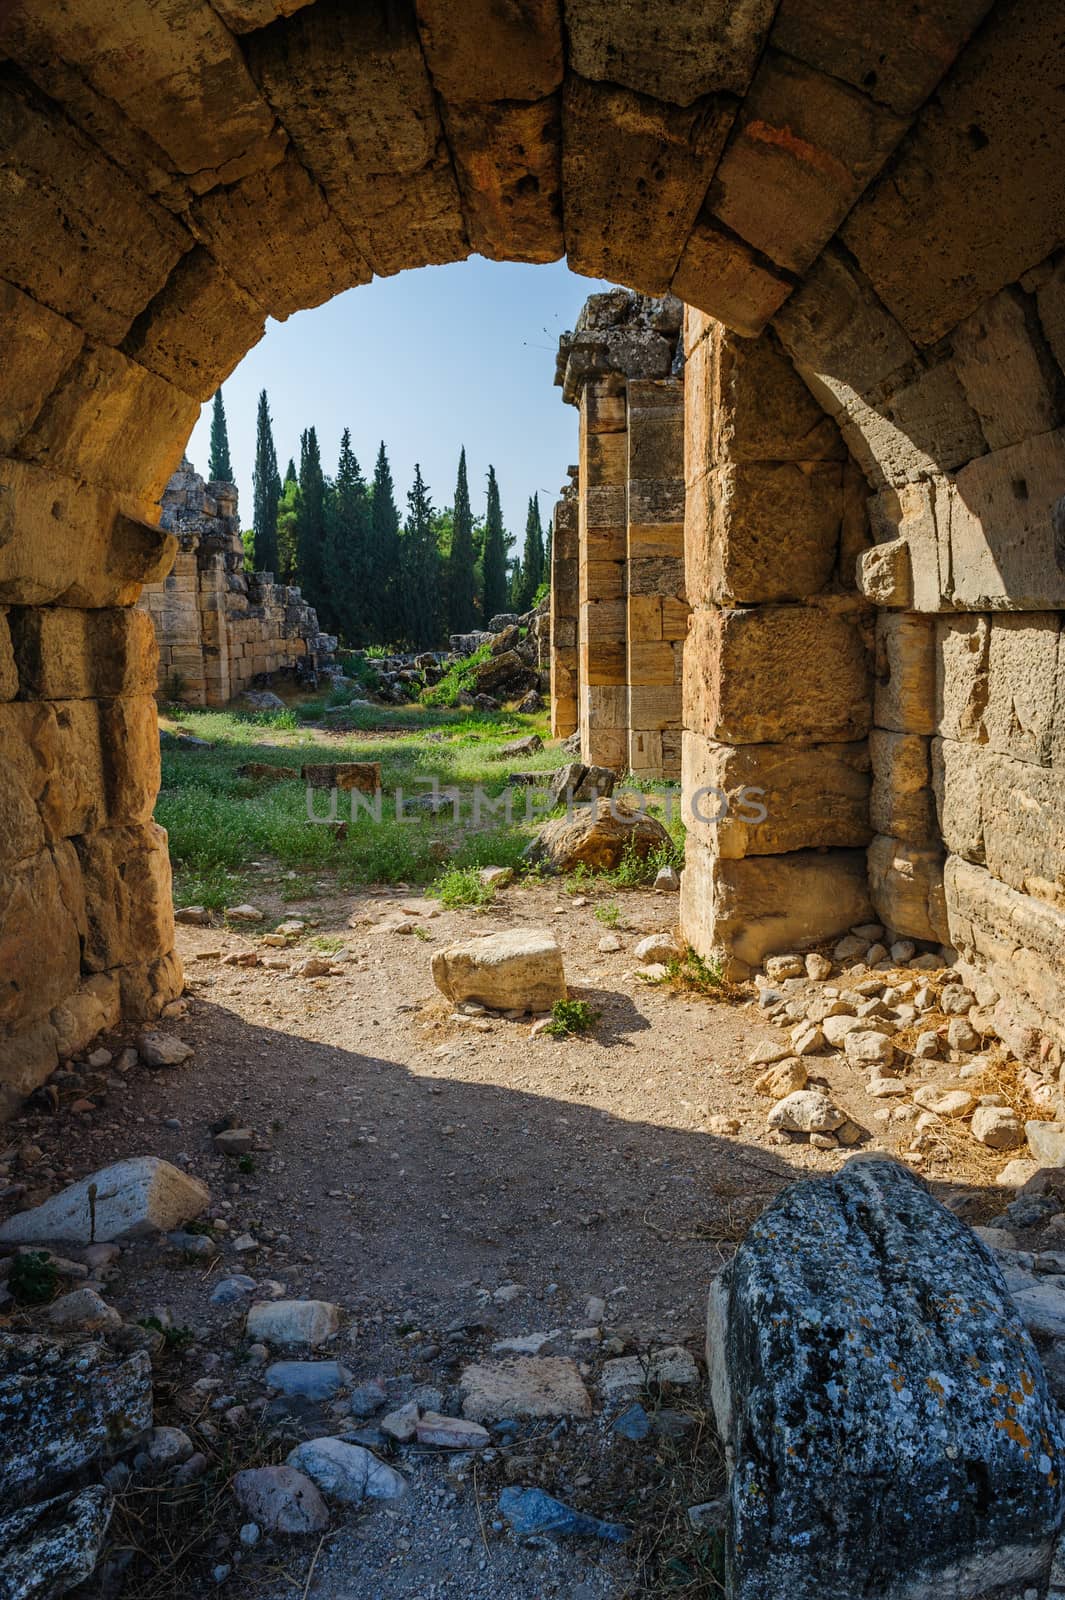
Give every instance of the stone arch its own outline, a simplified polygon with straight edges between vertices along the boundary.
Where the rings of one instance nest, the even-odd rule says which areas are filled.
[[[1029,0],[923,0],[880,7],[875,24],[836,0],[671,0],[654,9],[594,0],[380,0],[355,8],[333,0],[178,0],[123,6],[13,0],[0,24],[0,343],[5,375],[0,472],[0,1078],[14,1096],[40,1081],[63,1049],[125,1011],[148,1015],[177,991],[165,843],[149,819],[156,778],[150,639],[131,608],[142,585],[165,573],[174,551],[154,512],[201,402],[261,334],[264,324],[380,274],[466,256],[554,260],[655,295],[669,291],[749,339],[770,322],[804,379],[838,412],[842,437],[886,476],[869,582],[880,582],[901,529],[917,588],[950,506],[947,550],[961,552],[966,507],[988,546],[965,572],[994,568],[1001,583],[949,591],[954,616],[1060,610],[1060,585],[1025,582],[1031,548],[1040,573],[1060,574],[1049,509],[1065,487],[1057,456],[1059,413],[1041,411],[1049,354],[1060,357],[1060,248],[1065,179],[1059,106],[1062,36],[1053,9]],[[1046,1002],[1046,916],[1060,917],[1060,872],[1053,853],[1017,887],[972,856],[989,853],[984,822],[979,841],[951,854],[1021,896],[1041,929],[1003,946],[997,932],[972,933]],[[994,443],[955,329],[1014,283],[987,338],[1004,339],[1026,403]],[[941,656],[985,659],[948,623]],[[1029,765],[1054,774],[1056,723]],[[894,434],[923,447],[924,464],[896,463]],[[941,434],[943,408],[977,439]],[[1043,343],[1026,345],[1034,304]],[[979,880],[964,904],[999,893]],[[876,313],[861,334],[852,306]]]

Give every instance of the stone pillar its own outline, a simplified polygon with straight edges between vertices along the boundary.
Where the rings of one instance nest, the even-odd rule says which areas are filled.
[[[570,479],[554,509],[552,527],[550,613],[550,669],[551,731],[554,738],[567,738],[576,731],[578,724],[578,660],[577,637],[579,600],[578,567],[578,495],[579,467],[569,468]]]
[[[642,472],[632,504],[639,518],[634,548],[640,553],[657,538],[650,502],[660,499],[654,518],[661,518],[667,498],[676,523],[678,484],[664,498],[660,491],[677,465],[677,452],[656,455],[656,441],[663,430],[651,415],[663,401],[675,402],[674,389],[654,390],[653,383],[671,378],[682,312],[679,302],[617,290],[588,298],[574,333],[562,336],[556,377],[565,399],[580,411],[580,459],[578,509],[578,722],[583,760],[623,771],[629,765],[632,721],[630,668],[639,671],[641,732],[661,735],[668,721],[655,691],[674,687],[675,655],[670,642],[670,685],[655,681],[665,675],[661,660],[652,664],[650,653],[629,654],[630,475],[633,469]],[[649,777],[661,775],[663,740],[653,737],[640,745],[640,770]],[[631,457],[629,432],[631,389],[640,415],[636,457]],[[657,638],[637,642],[662,646],[666,641],[661,623]],[[647,569],[640,569],[642,582],[651,582]]]
[[[685,655],[683,781],[687,842],[680,917],[685,937],[702,956],[724,950],[739,971],[775,951],[811,945],[870,918],[865,849],[870,839],[868,738],[871,716],[871,611],[853,589],[855,556],[865,539],[864,500],[837,429],[805,388],[771,334],[744,341],[690,308],[686,319],[686,578],[692,613]]]
[[[628,416],[626,612],[628,711],[628,768],[638,777],[679,779],[681,771],[682,684],[683,651],[688,621],[684,574],[684,385],[682,376],[655,379],[631,379],[627,384]]]

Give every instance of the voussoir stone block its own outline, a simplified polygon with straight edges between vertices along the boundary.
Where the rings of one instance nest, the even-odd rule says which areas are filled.
[[[686,723],[692,730],[724,743],[771,743],[804,738],[827,742],[847,742],[866,736],[871,720],[871,682],[869,653],[857,617],[811,606],[763,606],[740,610],[693,610],[684,657]]]
[[[1065,1438],[1032,1338],[1021,1321],[991,1252],[904,1167],[885,1158],[858,1157],[834,1177],[793,1183],[757,1220],[710,1292],[707,1341],[713,1405],[730,1466],[727,1589],[736,1600],[786,1600],[816,1595],[826,1600],[929,1600],[942,1596],[1012,1596],[1046,1581],[1065,1503],[1061,1461]]]

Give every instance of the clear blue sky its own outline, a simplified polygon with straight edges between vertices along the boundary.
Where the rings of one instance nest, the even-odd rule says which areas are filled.
[[[298,463],[300,431],[316,426],[326,472],[334,473],[342,429],[348,425],[363,472],[370,478],[380,439],[386,441],[402,515],[416,460],[420,463],[436,507],[452,503],[459,449],[465,443],[474,513],[483,512],[487,469],[492,462],[499,478],[505,523],[521,547],[528,496],[538,489],[545,522],[577,449],[577,414],[553,384],[558,337],[573,325],[586,296],[610,285],[571,274],[564,262],[540,266],[490,262],[476,256],[466,262],[402,273],[344,293],[325,305],[267,325],[266,334],[223,385],[232,460],[238,484],[242,525],[250,526],[256,407],[260,389],[268,391],[281,473],[292,455]],[[210,409],[208,402],[190,439],[188,453],[198,471],[207,473]]]

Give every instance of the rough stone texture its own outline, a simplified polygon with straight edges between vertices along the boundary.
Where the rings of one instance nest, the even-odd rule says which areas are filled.
[[[431,967],[434,983],[454,1004],[467,1000],[503,1010],[518,1008],[533,1011],[549,1011],[556,1000],[567,997],[559,942],[549,930],[515,930],[469,939],[432,953]]]
[[[1045,1581],[1062,1512],[1062,1429],[1034,1346],[1015,1309],[991,1253],[904,1168],[884,1159],[857,1158],[837,1176],[794,1184],[760,1217],[711,1291],[707,1341],[713,1403],[730,1470],[727,1560],[730,1593],[743,1600],[814,1593],[841,1600],[861,1594],[883,1600],[1014,1594]]]
[[[0,1332],[0,1415],[5,1449],[0,1467],[0,1504],[11,1507],[36,1494],[49,1494],[88,1464],[129,1447],[152,1422],[152,1389],[150,1360],[143,1350],[119,1361],[100,1343],[69,1344],[32,1334]]]
[[[951,944],[970,960],[985,968],[999,992],[1010,997],[1010,1006],[1022,1024],[1048,1034],[1065,1045],[1065,983],[1060,952],[1065,946],[1065,911],[1000,882],[986,868],[952,854],[944,867],[944,889]]]
[[[880,919],[897,934],[916,939],[948,943],[948,929],[943,886],[943,853],[938,849],[912,845],[891,836],[881,835],[874,839],[868,851],[869,895]]]
[[[559,1357],[514,1357],[491,1363],[468,1366],[462,1373],[463,1415],[475,1421],[490,1422],[509,1418],[575,1417],[584,1418],[591,1416],[591,1401],[574,1361]]]
[[[278,1300],[251,1305],[247,1315],[246,1333],[250,1340],[259,1340],[280,1345],[321,1344],[333,1336],[339,1328],[339,1309],[335,1304],[317,1300]]]
[[[306,1441],[295,1448],[287,1458],[288,1464],[311,1478],[326,1495],[346,1505],[356,1505],[368,1498],[394,1500],[406,1494],[407,1482],[397,1471],[380,1460],[369,1450],[338,1438],[325,1437]]]
[[[583,809],[571,819],[567,817],[554,818],[545,824],[525,852],[526,859],[558,872],[572,871],[581,864],[594,871],[610,871],[615,869],[627,853],[642,859],[670,844],[669,833],[655,817],[635,815],[621,801],[614,805],[604,802],[593,816],[591,808]]]
[[[724,858],[775,854],[816,847],[862,847],[873,837],[869,814],[870,758],[865,743],[813,744],[806,748],[777,744],[732,745],[715,742],[690,732],[684,740],[682,789],[685,799],[684,823],[692,836]]]
[[[210,1199],[206,1186],[159,1157],[138,1157],[120,1161],[65,1189],[30,1211],[18,1213],[0,1225],[0,1243],[25,1244],[47,1241],[85,1244],[132,1238],[157,1231],[170,1232],[201,1213]]]
[[[28,1506],[0,1518],[0,1592],[14,1600],[61,1595],[77,1587],[91,1577],[104,1542],[113,1509],[111,1493],[104,1485],[91,1485],[83,1489]]]
[[[328,1511],[317,1487],[310,1478],[290,1465],[277,1465],[243,1470],[235,1474],[232,1483],[234,1495],[245,1514],[269,1533],[294,1535],[325,1531],[329,1521]]]

